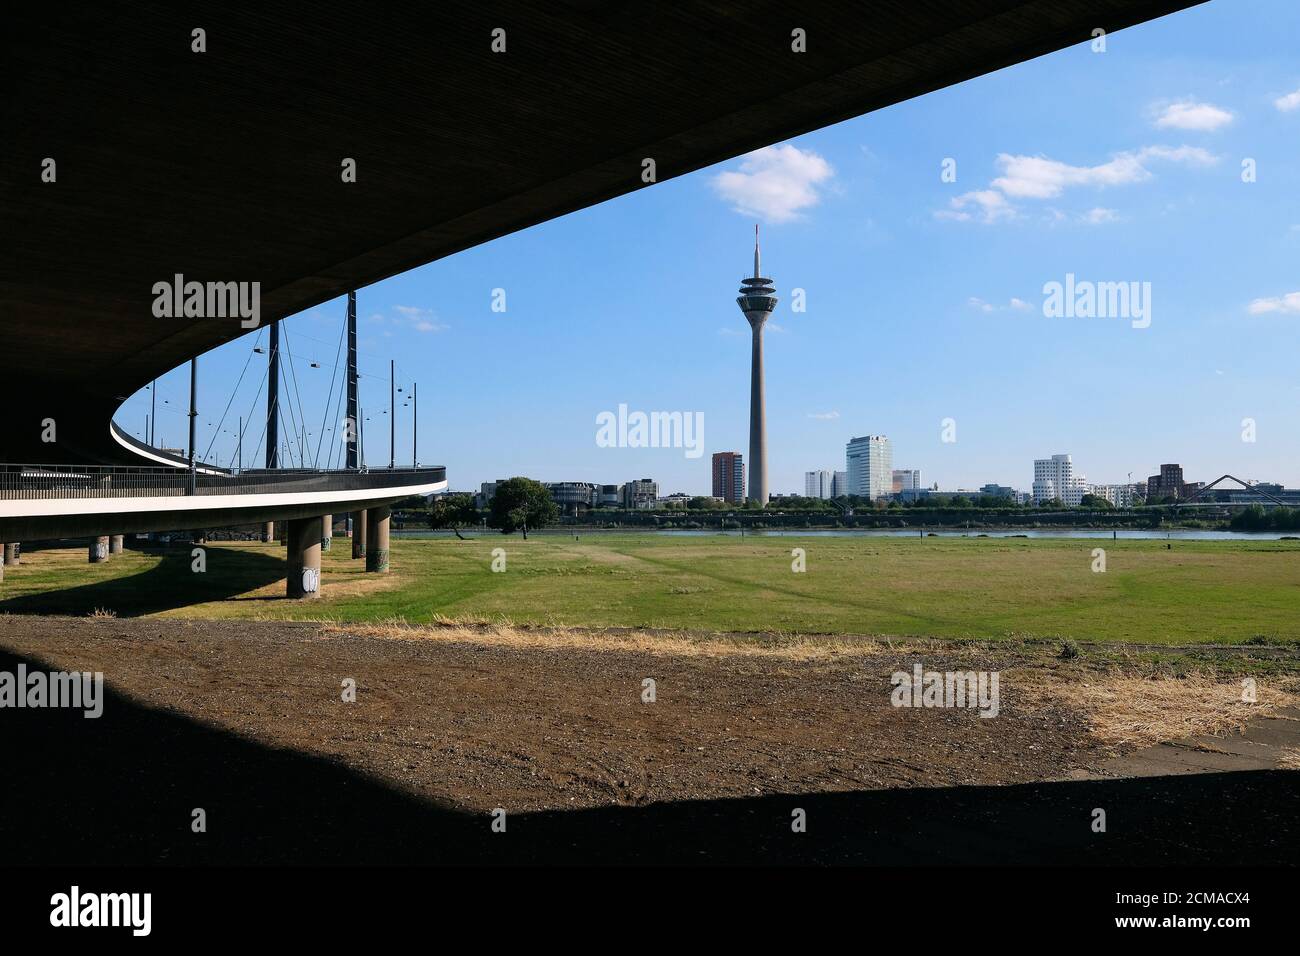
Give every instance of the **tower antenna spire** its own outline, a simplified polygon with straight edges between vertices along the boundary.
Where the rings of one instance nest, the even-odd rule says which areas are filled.
[[[754,263],[754,278],[758,278],[761,274],[760,269],[759,227],[759,223],[755,223],[755,240]]]

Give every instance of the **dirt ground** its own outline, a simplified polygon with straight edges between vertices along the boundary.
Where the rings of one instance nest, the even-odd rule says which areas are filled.
[[[461,814],[519,813],[667,804],[918,788],[991,787],[1104,778],[1106,762],[1127,749],[1090,731],[1095,714],[1045,691],[1066,666],[1041,647],[761,644],[754,647],[652,636],[527,632],[498,628],[370,629],[312,624],[0,617],[0,671],[20,661],[56,669],[102,671],[112,694],[99,721],[68,716],[52,731],[47,712],[21,711],[32,761],[75,759],[105,763],[99,787],[122,792],[123,814],[181,782],[200,793],[175,797],[189,808],[215,786],[235,789],[207,801],[247,799],[247,787],[307,786],[277,770],[257,771],[257,783],[230,783],[257,744],[256,759],[320,758],[353,781],[377,782],[426,805]],[[972,709],[911,709],[890,705],[890,675],[921,660],[927,670],[1000,671],[1000,713],[988,720]],[[31,772],[27,792],[8,796],[9,824],[28,818],[56,827],[60,811],[48,803],[75,768],[53,765]],[[313,812],[328,826],[335,795],[322,794]],[[100,812],[92,792],[65,812]],[[655,702],[642,701],[646,678],[654,680]],[[355,680],[356,702],[342,700],[347,680]],[[249,859],[246,847],[218,859]],[[81,859],[76,841],[60,854]]]
[[[316,625],[221,622],[166,622],[10,618],[4,622],[3,646],[61,669],[102,671],[108,684],[134,700],[184,714],[268,744],[324,754],[423,796],[481,811],[500,806],[529,810],[796,791],[966,784],[1001,784],[1048,779],[1098,765],[1107,751],[1090,741],[1081,715],[1065,709],[1023,709],[1015,682],[1002,682],[999,718],[986,720],[970,709],[903,709],[890,706],[890,673],[910,669],[917,655],[888,654],[832,659],[716,654],[670,656],[604,646],[592,650],[366,636]],[[925,655],[925,669],[998,670],[1007,657]],[[342,681],[356,680],[356,703],[342,702]],[[655,703],[642,702],[645,678],[655,680]]]

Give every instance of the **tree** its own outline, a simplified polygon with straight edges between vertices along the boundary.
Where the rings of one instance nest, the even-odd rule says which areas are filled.
[[[434,497],[429,503],[429,524],[431,529],[452,529],[457,537],[464,540],[458,528],[475,525],[478,521],[478,513],[474,506],[472,496],[467,494],[453,494]]]
[[[1112,510],[1114,506],[1108,499],[1092,494],[1086,494],[1081,497],[1080,507],[1085,508],[1090,508],[1094,510]]]
[[[506,535],[520,529],[525,539],[529,528],[537,529],[555,521],[558,517],[558,508],[547,489],[542,483],[523,477],[514,477],[498,484],[490,507],[489,524]]]
[[[731,506],[728,502],[716,500],[710,497],[702,496],[694,496],[687,503],[688,510],[717,510],[724,509]]]

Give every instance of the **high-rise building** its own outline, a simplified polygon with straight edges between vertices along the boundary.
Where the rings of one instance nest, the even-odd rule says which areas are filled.
[[[744,500],[745,471],[743,457],[739,452],[716,452],[712,457],[712,496],[730,502],[740,502]]]
[[[892,492],[892,448],[890,440],[885,436],[864,436],[852,438],[846,446],[846,455],[848,494],[873,499],[884,497]]]
[[[920,469],[893,469],[892,474],[892,492],[896,493],[907,491],[919,490],[921,486]]]
[[[1039,459],[1034,461],[1034,476],[1032,491],[1034,503],[1039,504],[1058,499],[1068,506],[1077,506],[1088,489],[1087,479],[1082,475],[1074,472],[1071,456],[1067,454],[1056,454],[1047,459]]]
[[[657,502],[659,491],[658,483],[649,477],[638,480],[630,481],[623,485],[623,507],[630,509],[640,509],[653,508]]]
[[[1168,497],[1182,498],[1188,495],[1181,464],[1161,464],[1159,474],[1149,477],[1147,481],[1147,499],[1153,501]]]
[[[831,493],[831,498],[838,498],[848,495],[848,490],[847,471],[834,471],[832,480]]]
[[[765,322],[778,302],[772,280],[761,275],[758,225],[755,229],[754,273],[752,278],[743,279],[737,303],[749,322],[752,330],[749,468],[750,473],[748,498],[766,505],[769,499],[767,463],[762,331]]]
[[[832,497],[833,473],[829,470],[813,470],[805,473],[805,497],[811,498],[826,499]]]

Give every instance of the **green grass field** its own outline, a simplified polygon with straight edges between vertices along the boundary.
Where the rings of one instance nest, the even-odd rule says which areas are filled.
[[[574,539],[558,536],[395,541],[390,575],[365,575],[343,539],[324,559],[324,598],[307,603],[283,600],[284,548],[264,544],[211,545],[206,574],[192,574],[188,549],[165,557],[130,552],[102,565],[87,565],[84,549],[32,553],[0,583],[0,613],[90,613],[99,607],[122,616],[149,614],[171,617],[366,620],[503,619],[519,623],[669,627],[721,631],[767,631],[982,638],[1027,637],[1158,643],[1238,643],[1253,639],[1300,641],[1300,543],[1283,541],[1175,541],[1171,550],[1161,541],[805,537],[660,537],[648,534],[603,534]],[[1092,572],[1094,547],[1106,549],[1107,572]],[[793,548],[806,550],[806,573],[792,572]],[[506,550],[506,571],[491,571],[495,547]]]

